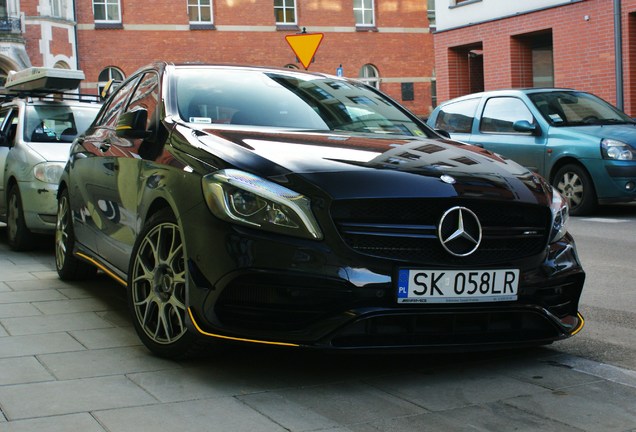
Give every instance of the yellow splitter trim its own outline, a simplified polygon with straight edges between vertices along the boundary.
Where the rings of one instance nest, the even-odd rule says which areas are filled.
[[[225,336],[207,332],[200,328],[196,322],[190,308],[188,308],[188,311],[191,321],[199,333],[208,336],[229,340],[245,342],[256,343],[270,345],[284,346],[295,347],[301,346],[297,344],[278,342],[258,340]]]

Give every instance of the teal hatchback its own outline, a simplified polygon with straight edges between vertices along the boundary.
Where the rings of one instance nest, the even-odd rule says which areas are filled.
[[[436,108],[428,119],[428,125],[439,131],[447,131],[453,139],[476,145],[516,161],[548,179],[569,201],[571,215],[582,215],[592,213],[598,204],[636,200],[636,122],[620,110],[592,94],[569,89],[535,88],[491,91],[468,95],[445,102]]]

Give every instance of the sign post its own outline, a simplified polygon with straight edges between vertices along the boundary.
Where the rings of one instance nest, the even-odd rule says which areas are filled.
[[[305,33],[303,30],[303,33],[284,36],[287,42],[305,69],[307,70],[324,36],[324,33]]]

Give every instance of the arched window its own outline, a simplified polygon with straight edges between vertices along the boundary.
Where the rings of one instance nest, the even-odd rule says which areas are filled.
[[[103,89],[110,80],[114,80],[123,81],[125,77],[124,73],[119,69],[115,67],[107,67],[100,72],[98,79],[98,94],[101,94]]]
[[[63,61],[59,61],[54,64],[54,68],[63,69],[71,69],[69,65],[65,62]]]
[[[379,90],[380,87],[380,78],[378,69],[374,66],[370,64],[365,64],[360,70],[359,75],[359,79],[367,84],[372,86]]]

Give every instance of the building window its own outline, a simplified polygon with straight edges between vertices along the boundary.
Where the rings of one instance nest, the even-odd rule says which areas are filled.
[[[274,9],[276,24],[283,25],[292,25],[296,24],[296,13],[295,0],[274,0]]]
[[[369,64],[365,64],[360,70],[359,75],[359,80],[365,83],[378,89],[379,89],[380,79],[378,69],[374,66]]]
[[[374,0],[354,0],[353,4],[353,8],[356,26],[371,26],[375,25],[374,16]]]
[[[93,9],[95,22],[100,23],[121,23],[121,13],[120,0],[93,0]]]
[[[115,67],[107,67],[100,72],[98,79],[98,94],[102,95],[102,92],[109,81],[113,80],[120,81],[124,81],[125,77],[124,73],[119,69]]]
[[[188,12],[190,24],[212,24],[213,21],[212,16],[212,0],[188,0]]]
[[[51,15],[52,17],[61,18],[65,18],[66,16],[66,1],[64,0],[50,0]]]

